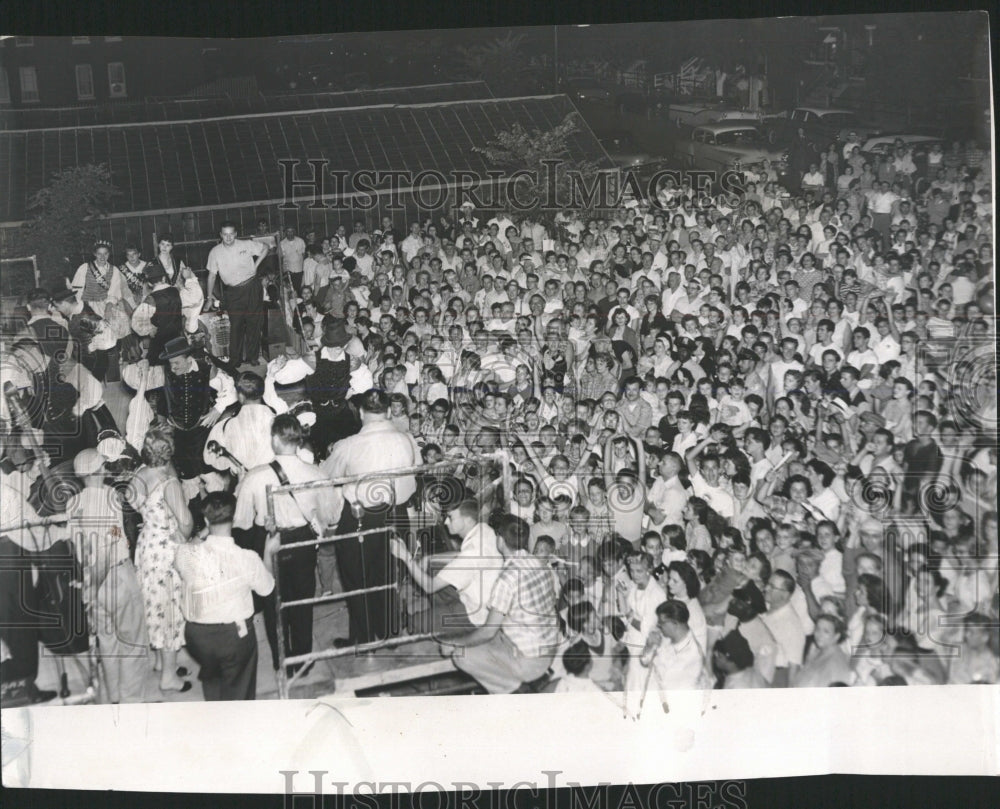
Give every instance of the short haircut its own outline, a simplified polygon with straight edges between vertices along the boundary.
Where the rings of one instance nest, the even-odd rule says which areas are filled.
[[[236,506],[236,498],[232,493],[221,491],[209,492],[202,501],[202,512],[206,522],[210,526],[232,523]]]
[[[279,439],[282,443],[297,446],[301,446],[304,437],[302,426],[295,416],[288,414],[282,414],[275,417],[271,427],[271,436]]]
[[[530,529],[526,521],[518,517],[509,514],[502,517],[495,529],[496,533],[512,551],[527,550],[530,539]]]
[[[657,617],[675,621],[680,624],[687,625],[690,619],[690,613],[688,608],[683,602],[671,599],[663,602],[656,607],[656,613]]]
[[[478,520],[480,516],[480,507],[476,500],[466,499],[458,503],[451,511],[457,512],[463,516],[470,519]]]
[[[245,398],[253,400],[262,400],[265,389],[265,382],[258,374],[251,372],[244,372],[239,375],[235,386],[238,394],[242,394]]]
[[[389,403],[388,397],[384,392],[374,389],[362,394],[361,394],[358,401],[360,409],[365,412],[375,414],[384,414],[388,411]]]

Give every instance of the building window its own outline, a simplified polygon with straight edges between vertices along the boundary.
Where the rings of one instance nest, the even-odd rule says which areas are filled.
[[[21,67],[19,70],[20,79],[21,99],[22,103],[39,102],[39,96],[36,71],[34,67]]]
[[[108,63],[109,90],[111,98],[123,98],[127,96],[124,65],[120,62]]]
[[[0,67],[0,104],[9,104],[11,101],[10,89],[7,71],[2,67]]]
[[[15,37],[15,46],[20,47],[28,47],[34,45],[34,37]]]
[[[83,45],[90,44],[90,36],[73,36],[72,39],[72,44],[77,45]]]
[[[107,43],[116,42],[120,42],[123,38],[120,36],[106,36],[103,40]]]
[[[86,100],[95,98],[92,66],[88,64],[80,64],[75,67],[78,100]]]

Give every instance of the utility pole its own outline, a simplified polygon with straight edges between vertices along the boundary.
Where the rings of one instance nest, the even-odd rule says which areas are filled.
[[[554,92],[559,93],[559,81],[558,58],[558,25],[554,25],[553,28],[554,56],[553,64],[554,76]]]

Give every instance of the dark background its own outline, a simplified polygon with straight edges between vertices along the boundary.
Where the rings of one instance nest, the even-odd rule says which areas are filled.
[[[341,32],[615,23],[701,19],[730,19],[724,39],[696,22],[686,26],[680,47],[699,46],[730,49],[743,47],[753,18],[802,15],[950,11],[995,8],[995,4],[963,2],[869,4],[847,3],[758,2],[681,4],[650,0],[588,0],[558,3],[468,0],[431,4],[402,0],[386,3],[347,0],[343,2],[256,0],[190,0],[71,3],[18,0],[3,3],[5,34],[44,36],[93,35],[218,37],[266,37]],[[746,805],[751,809],[809,806],[819,809],[848,809],[852,807],[972,809],[997,806],[1000,787],[996,778],[821,776],[813,777],[746,781]],[[241,796],[3,790],[0,805],[11,808],[80,807],[167,809],[192,806],[222,809],[287,806],[282,796]],[[354,45],[386,49],[406,38],[387,34],[361,37]],[[608,792],[606,809],[635,806],[623,790]],[[493,805],[515,807],[545,804],[524,794],[505,802],[497,801]],[[267,48],[259,43],[243,43],[253,58],[268,59]],[[693,784],[686,806],[717,806],[717,802],[698,803]],[[418,46],[410,53],[415,62],[428,62]],[[572,806],[567,795],[559,795],[551,805]],[[990,19],[991,41],[997,42],[996,17]],[[968,738],[969,748],[994,741]],[[612,29],[607,46],[620,47]],[[660,45],[640,40],[639,49]],[[309,802],[299,798],[296,805],[311,809]],[[447,43],[447,31],[434,34]],[[439,801],[431,796],[428,805],[439,806]],[[327,796],[323,806],[337,805]],[[991,68],[996,83],[996,59]],[[643,802],[641,787],[634,794]]]

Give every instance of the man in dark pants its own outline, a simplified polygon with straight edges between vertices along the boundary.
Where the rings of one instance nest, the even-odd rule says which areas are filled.
[[[185,638],[188,651],[200,666],[199,676],[206,701],[256,699],[257,642],[253,622],[253,592],[265,596],[273,592],[272,560],[276,542],[266,547],[263,560],[254,552],[237,547],[232,537],[232,526],[236,503],[235,496],[226,492],[214,492],[205,496],[203,512],[210,533],[201,545],[182,545],[177,548],[174,564],[180,575],[182,586],[182,609],[186,621]]]
[[[420,454],[413,437],[397,429],[388,418],[388,396],[380,391],[372,390],[357,397],[362,423],[360,432],[337,442],[321,469],[332,479],[361,475],[366,476],[360,482],[343,485],[344,507],[337,530],[338,535],[383,528],[387,530],[360,537],[340,540],[336,544],[336,552],[344,592],[395,584],[397,565],[389,550],[390,533],[394,531],[405,538],[408,530],[407,504],[417,488],[414,474],[387,477],[385,472],[412,467],[419,462]],[[398,615],[395,587],[347,598],[351,637],[334,642],[336,647],[385,639],[397,633]]]
[[[31,465],[26,452],[18,445],[8,444],[0,474],[0,519],[9,529],[0,534],[0,638],[3,642],[6,655],[0,670],[2,693],[0,700],[5,708],[51,701],[56,695],[56,691],[44,691],[37,688],[35,680],[38,674],[41,627],[53,618],[42,611],[36,586],[33,582],[32,568],[37,566],[35,555],[48,541],[48,532],[41,528],[13,528],[15,523],[37,521],[39,516],[28,501],[26,475]]]
[[[207,262],[208,275],[205,310],[212,307],[216,279],[220,278],[223,285],[223,307],[230,317],[230,335],[229,360],[235,364],[257,364],[260,357],[260,341],[264,327],[263,289],[257,270],[271,250],[265,243],[254,240],[237,240],[237,223],[227,221],[222,223],[220,230],[221,243],[210,250]]]
[[[267,488],[327,480],[319,469],[296,456],[303,440],[303,429],[294,415],[283,414],[275,417],[271,429],[271,444],[276,458],[273,462],[255,467],[248,472],[238,487],[234,528],[243,532],[240,541],[242,547],[250,547],[263,557],[266,546],[264,539],[268,534],[279,534],[281,545],[314,539],[339,518],[342,501],[339,491],[329,487],[273,495],[274,523],[270,525],[267,504]],[[314,545],[278,555],[276,566],[278,588],[283,602],[315,597],[316,553]],[[312,606],[302,606],[283,611],[285,656],[298,656],[312,651]],[[269,597],[262,606],[274,668],[278,669],[278,654],[275,601]]]

